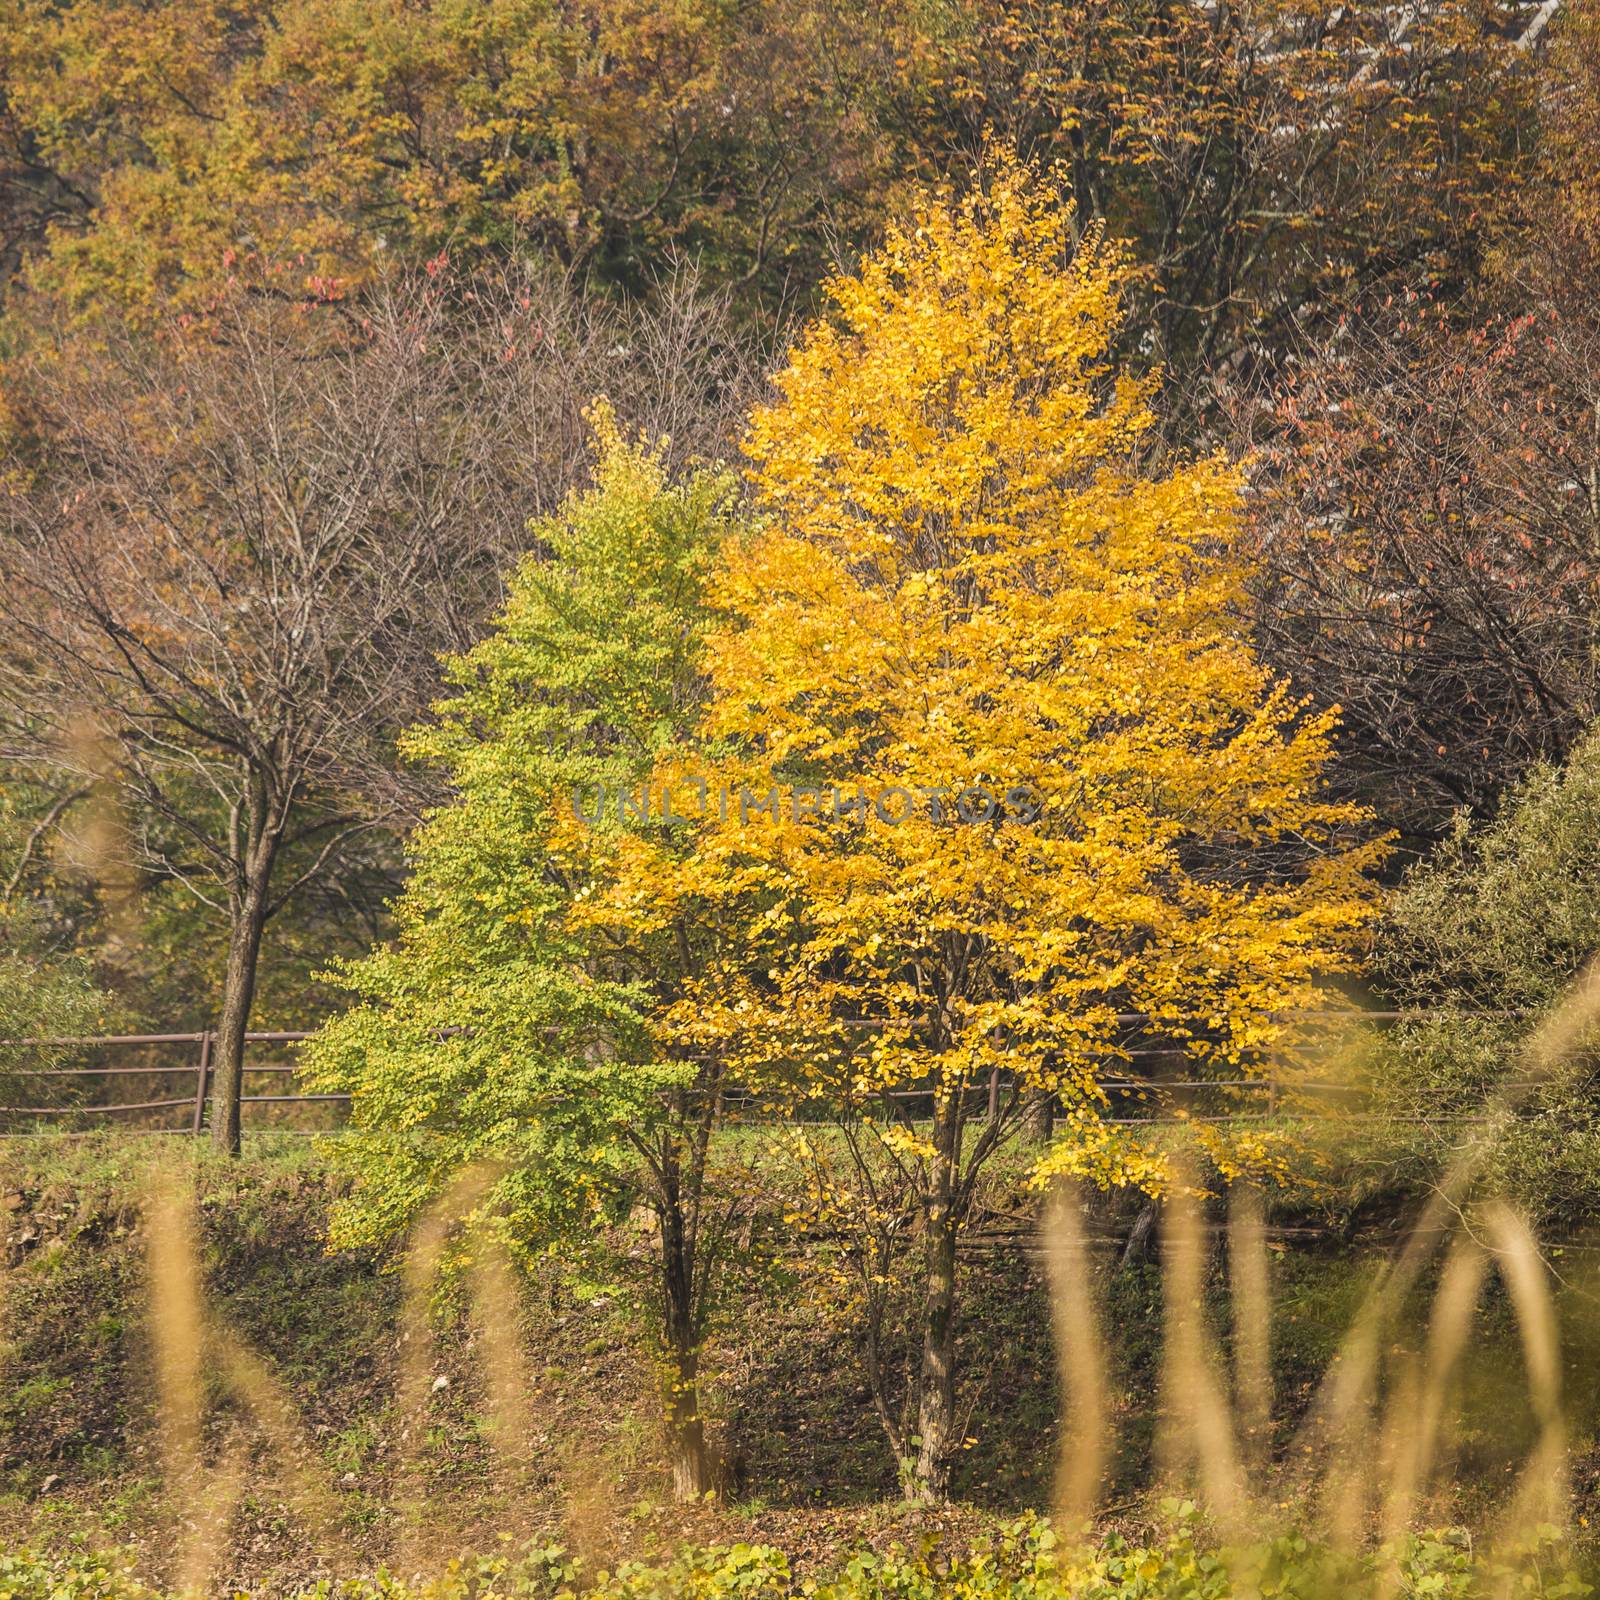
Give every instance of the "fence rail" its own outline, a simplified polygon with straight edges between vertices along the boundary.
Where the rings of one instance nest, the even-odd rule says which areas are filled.
[[[0,1078],[31,1081],[86,1080],[183,1075],[194,1081],[190,1093],[129,1101],[44,1105],[0,1105],[0,1118],[38,1119],[45,1127],[62,1118],[105,1118],[188,1109],[185,1124],[143,1131],[201,1134],[206,1126],[206,1111],[212,1088],[215,1029],[184,1032],[90,1035],[9,1040],[9,1046],[57,1049],[129,1049],[182,1045],[195,1047],[190,1061],[170,1064],[62,1066],[0,1069]],[[1132,1097],[1150,1106],[1147,1115],[1109,1117],[1115,1123],[1156,1121],[1151,1098],[1206,1091],[1267,1095],[1267,1110],[1220,1112],[1226,1120],[1255,1120],[1276,1115],[1284,1098],[1293,1095],[1346,1097],[1362,1093],[1358,1086],[1333,1082],[1297,1081],[1263,1075],[1222,1079],[1138,1077],[1124,1067],[1097,1078],[1098,1088],[1109,1097]],[[351,1095],[337,1092],[299,1093],[290,1091],[242,1094],[242,1106],[336,1106],[348,1103]],[[1284,1014],[1284,1020],[1334,1024],[1356,1022],[1393,1023],[1411,1012],[1343,1010]],[[1002,1093],[1010,1093],[1014,1082],[997,1068],[971,1088],[987,1116],[996,1116]],[[246,1045],[297,1044],[312,1036],[308,1030],[254,1030],[245,1035]],[[1184,1055],[1181,1045],[1140,1046],[1121,1051],[1119,1061],[1171,1059]],[[281,1062],[244,1064],[245,1077],[291,1079],[298,1067]],[[886,1104],[931,1099],[932,1088],[882,1091],[871,1098]],[[1138,1027],[1162,1021],[1139,1012],[1116,1017],[1124,1027]],[[735,1106],[744,1092],[735,1084],[724,1091]],[[860,1018],[854,1024],[866,1030],[883,1024]]]
[[[0,1071],[0,1078],[42,1080],[188,1076],[194,1080],[193,1091],[180,1097],[67,1105],[0,1105],[0,1116],[36,1118],[105,1117],[187,1108],[191,1111],[186,1128],[176,1127],[149,1131],[201,1133],[205,1127],[205,1114],[212,1083],[212,1060],[217,1032],[208,1029],[190,1032],[66,1036],[5,1041],[11,1046],[57,1049],[130,1048],[184,1044],[196,1046],[194,1058],[188,1063],[33,1068],[21,1067]],[[242,1094],[241,1104],[308,1104],[348,1102],[350,1095],[340,1093],[292,1094]],[[252,1030],[245,1034],[245,1045],[298,1043],[312,1036],[307,1030]],[[244,1063],[244,1075],[287,1076],[298,1070],[294,1065],[278,1063]]]

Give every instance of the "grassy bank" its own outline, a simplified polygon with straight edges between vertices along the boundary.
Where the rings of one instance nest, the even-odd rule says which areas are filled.
[[[725,1468],[722,1496],[696,1507],[664,1504],[657,1378],[640,1313],[616,1286],[585,1281],[552,1259],[520,1281],[511,1320],[528,1384],[525,1437],[496,1438],[487,1372],[493,1347],[458,1269],[441,1275],[424,1330],[405,1323],[399,1254],[327,1250],[326,1217],[337,1186],[305,1139],[260,1137],[235,1164],[153,1139],[11,1140],[0,1155],[4,1383],[0,1385],[0,1543],[70,1560],[74,1551],[125,1548],[147,1582],[175,1582],[174,1521],[216,1545],[219,1579],[240,1590],[280,1595],[399,1559],[406,1570],[434,1570],[455,1552],[561,1545],[595,1573],[683,1546],[765,1545],[784,1552],[785,1583],[818,1581],[862,1548],[958,1548],[1023,1511],[1047,1509],[1059,1438],[1059,1401],[1043,1270],[1023,1230],[962,1260],[972,1299],[962,1332],[968,1436],[951,1509],[918,1513],[898,1501],[895,1469],[867,1398],[847,1307],[800,1253],[746,1284],[724,1309],[708,1353],[708,1405]],[[162,1489],[158,1359],[146,1311],[148,1170],[153,1159],[179,1160],[195,1185],[207,1336],[251,1364],[210,1374],[201,1446],[216,1503],[176,1507]],[[1286,1217],[1273,1253],[1275,1450],[1292,1467],[1292,1427],[1331,1359],[1395,1226],[1396,1213],[1375,1194],[1359,1215]],[[1108,1345],[1110,1454],[1103,1530],[1140,1542],[1154,1530],[1163,1289],[1153,1263],[1120,1266],[1109,1252],[1094,1279]],[[1514,1378],[1521,1360],[1504,1295],[1489,1294],[1459,1383],[1464,1423],[1450,1441],[1448,1488],[1421,1509],[1431,1521],[1479,1520],[1531,1444],[1532,1423]],[[1587,1319],[1566,1320],[1580,1505],[1591,1495]],[[426,1417],[415,1427],[396,1398],[424,1340]],[[1227,1273],[1219,1256],[1207,1289],[1211,1320],[1227,1344]],[[1272,1513],[1292,1519],[1305,1509],[1287,1476]],[[309,1516],[305,1486],[326,1489],[322,1520]],[[1099,1218],[1109,1241],[1129,1218],[1111,1207]],[[1425,1343],[1425,1305],[1418,1303],[1415,1347]]]

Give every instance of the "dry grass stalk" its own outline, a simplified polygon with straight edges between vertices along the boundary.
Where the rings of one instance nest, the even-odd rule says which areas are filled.
[[[214,1593],[214,1582],[224,1566],[233,1515],[243,1493],[248,1452],[244,1439],[235,1437],[219,1453],[196,1488],[193,1514],[186,1522],[187,1535],[178,1549],[174,1578],[176,1593],[181,1596],[196,1598]]]
[[[336,1498],[324,1472],[308,1442],[298,1413],[287,1393],[263,1362],[233,1334],[213,1327],[212,1338],[216,1366],[237,1396],[245,1402],[253,1420],[271,1444],[288,1500],[306,1523],[331,1564],[343,1553],[345,1542],[340,1528]]]
[[[336,1557],[342,1548],[336,1505],[290,1398],[260,1359],[207,1314],[193,1223],[193,1193],[169,1172],[158,1172],[151,1181],[148,1217],[149,1320],[157,1382],[157,1412],[164,1485],[176,1530],[174,1572],[180,1592],[201,1592],[214,1577],[226,1551],[231,1519],[243,1489],[247,1456],[244,1439],[234,1439],[214,1464],[205,1462],[203,1434],[207,1365],[243,1402],[272,1447],[290,1499],[323,1550]]]
[[[1271,1292],[1264,1208],[1260,1192],[1250,1186],[1236,1186],[1231,1196],[1228,1253],[1234,1329],[1234,1389],[1245,1456],[1252,1466],[1260,1467],[1269,1452],[1272,1390],[1271,1363]]]
[[[1514,1543],[1536,1524],[1563,1522],[1568,1510],[1565,1422],[1561,1404],[1560,1345],[1556,1312],[1539,1249],[1525,1219],[1508,1205],[1497,1201],[1488,1207],[1484,1222],[1515,1312],[1522,1344],[1529,1396],[1539,1434],[1503,1523],[1501,1539]]]
[[[1384,1539],[1399,1538],[1411,1524],[1419,1496],[1427,1490],[1446,1419],[1446,1406],[1456,1368],[1467,1345],[1487,1270],[1487,1257],[1468,1236],[1460,1236],[1453,1242],[1434,1298],[1425,1350],[1393,1394],[1387,1415],[1383,1455],[1388,1471],[1382,1526]]]
[[[186,1514],[194,1507],[206,1505],[210,1488],[202,1458],[204,1322],[199,1265],[193,1230],[191,1194],[168,1172],[153,1177],[146,1209],[149,1322],[155,1367],[158,1440],[165,1494],[174,1528],[175,1566],[182,1588],[200,1588],[212,1570],[225,1533],[226,1516]]]
[[[1162,1276],[1165,1306],[1163,1455],[1167,1469],[1181,1473],[1192,1466],[1197,1469],[1199,1488],[1210,1509],[1226,1524],[1237,1524],[1245,1508],[1245,1486],[1230,1407],[1222,1385],[1206,1325],[1203,1297],[1206,1250],[1193,1187],[1179,1172],[1166,1199],[1162,1240],[1164,1267]]]
[[[503,1499],[499,1525],[521,1512],[531,1518],[533,1393],[519,1331],[520,1303],[515,1267],[493,1220],[481,1210],[499,1170],[493,1162],[479,1162],[460,1171],[415,1225],[404,1263],[397,1403],[402,1432],[402,1459],[396,1482],[400,1515],[395,1561],[402,1570],[419,1570],[437,1555],[427,1543],[429,1497],[424,1453],[436,1380],[431,1304],[450,1233],[460,1223],[470,1228],[470,1263],[466,1277],[485,1392],[485,1409],[497,1483]],[[582,1459],[586,1444],[570,1449],[568,1500],[575,1501],[571,1484],[586,1480]]]
[[[400,1461],[396,1474],[397,1532],[393,1560],[401,1572],[417,1572],[437,1553],[426,1550],[428,1495],[424,1457],[434,1390],[434,1344],[431,1305],[450,1230],[481,1201],[491,1179],[488,1167],[474,1164],[458,1174],[415,1223],[403,1264],[396,1401],[400,1425]]]
[[[561,1453],[562,1521],[565,1542],[589,1572],[615,1565],[612,1531],[623,1512],[613,1477],[591,1441],[575,1435],[567,1439]]]
[[[1592,962],[1579,977],[1559,1007],[1542,1023],[1523,1050],[1518,1069],[1488,1103],[1477,1134],[1470,1138],[1432,1191],[1401,1252],[1369,1292],[1300,1431],[1295,1455],[1314,1459],[1364,1433],[1357,1414],[1369,1411],[1375,1394],[1379,1356],[1385,1334],[1443,1240],[1452,1235],[1453,1224],[1511,1115],[1600,1022],[1600,961]]]
[[[1092,1282],[1090,1255],[1083,1228],[1081,1200],[1074,1186],[1062,1185],[1051,1195],[1044,1226],[1045,1262],[1049,1281],[1060,1389],[1064,1406],[1055,1488],[1055,1512],[1062,1528],[1076,1528],[1092,1517],[1099,1499],[1109,1431],[1104,1356]]]
[[[510,1506],[525,1502],[530,1485],[532,1422],[532,1402],[520,1332],[520,1300],[514,1265],[499,1234],[486,1222],[475,1229],[475,1252],[470,1276],[473,1310],[485,1380],[488,1430],[494,1450],[499,1487]]]

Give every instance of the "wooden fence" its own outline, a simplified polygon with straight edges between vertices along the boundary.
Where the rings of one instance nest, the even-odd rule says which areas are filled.
[[[153,1080],[188,1079],[185,1093],[132,1100],[108,1100],[0,1105],[1,1132],[9,1134],[77,1119],[142,1118],[145,1131],[202,1134],[211,1088],[215,1031],[106,1035],[11,1041],[13,1047],[33,1045],[52,1051],[146,1052],[189,1046],[189,1058],[181,1063],[106,1064],[0,1069],[0,1080],[21,1084],[62,1085],[106,1080],[106,1086],[140,1077]],[[1234,1121],[1272,1118],[1290,1096],[1330,1096],[1346,1101],[1360,1091],[1346,1084],[1261,1075],[1220,1079],[1147,1075],[1127,1065],[1098,1079],[1113,1109],[1132,1114],[1107,1117],[1113,1123],[1142,1123],[1158,1118],[1158,1104],[1178,1102],[1174,1115]],[[290,1062],[247,1062],[244,1067],[246,1086],[269,1079],[259,1092],[242,1094],[247,1117],[249,1107],[344,1107],[350,1100],[348,1093],[295,1093],[292,1078],[297,1068]],[[1011,1083],[998,1069],[972,1086],[976,1115],[993,1117]],[[1395,1022],[1399,1012],[1317,1012],[1316,1024]],[[249,1031],[247,1045],[295,1045],[311,1036],[306,1030]],[[1170,1045],[1135,1047],[1124,1053],[1130,1061],[1182,1058],[1182,1051]],[[928,1099],[932,1089],[905,1089],[881,1095],[884,1102],[902,1101],[902,1113],[918,1116],[911,1102]],[[1222,1110],[1202,1112],[1200,1096],[1222,1096]],[[1259,1096],[1251,1110],[1239,1109],[1240,1096]],[[727,1092],[733,1110],[742,1096],[733,1086]],[[1149,1019],[1131,1016],[1117,1019],[1133,1025]],[[34,1099],[54,1099],[46,1089]]]
[[[201,1133],[206,1125],[206,1109],[212,1084],[212,1061],[216,1037],[214,1029],[195,1032],[79,1036],[13,1041],[13,1047],[37,1046],[54,1052],[75,1050],[129,1050],[188,1045],[193,1049],[189,1060],[181,1064],[132,1064],[0,1069],[0,1079],[23,1083],[177,1077],[191,1079],[193,1087],[181,1096],[139,1100],[19,1105],[0,1105],[0,1117],[40,1119],[139,1115],[183,1111],[183,1121],[151,1131]],[[242,1105],[300,1105],[348,1103],[348,1093],[287,1093],[247,1093],[241,1096]],[[311,1036],[308,1031],[248,1031],[246,1045],[295,1044]],[[287,1079],[298,1069],[292,1064],[245,1062],[244,1077]]]

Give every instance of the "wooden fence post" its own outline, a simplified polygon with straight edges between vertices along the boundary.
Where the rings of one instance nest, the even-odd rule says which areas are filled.
[[[200,1136],[203,1127],[209,1076],[212,1036],[210,1028],[201,1032],[199,1062],[196,1070],[197,1080],[191,1130],[193,1135]]]

